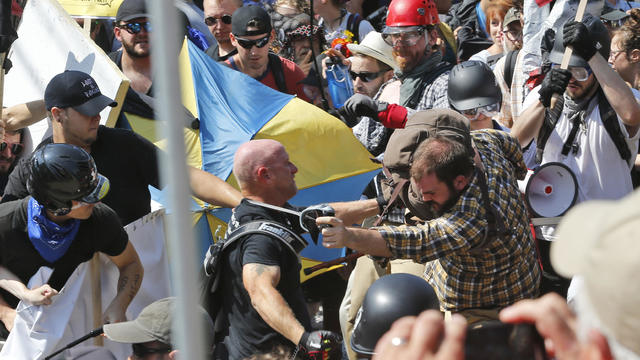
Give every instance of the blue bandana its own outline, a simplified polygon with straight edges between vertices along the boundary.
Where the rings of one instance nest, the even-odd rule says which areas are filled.
[[[28,219],[27,224],[28,235],[31,242],[40,255],[49,263],[53,263],[62,257],[67,251],[74,239],[79,229],[80,220],[76,219],[72,219],[65,225],[59,225],[50,220],[46,216],[44,207],[38,203],[35,199],[31,198],[28,205],[27,214]]]

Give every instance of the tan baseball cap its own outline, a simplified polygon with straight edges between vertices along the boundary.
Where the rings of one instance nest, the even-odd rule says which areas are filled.
[[[558,238],[552,245],[550,255],[553,268],[563,276],[581,275],[584,279],[585,292],[601,322],[620,344],[640,355],[640,314],[637,309],[640,298],[640,282],[637,278],[640,274],[640,192],[636,191],[630,195],[618,201],[590,201],[574,207],[562,220],[557,230]]]

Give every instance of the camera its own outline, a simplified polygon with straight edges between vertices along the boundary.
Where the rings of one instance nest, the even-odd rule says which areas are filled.
[[[511,360],[515,359],[522,360],[544,360],[548,359],[544,345],[544,340],[539,334],[533,324],[524,323],[518,324],[510,324],[498,322],[487,322],[474,326],[470,326],[467,332],[465,347],[465,360]]]

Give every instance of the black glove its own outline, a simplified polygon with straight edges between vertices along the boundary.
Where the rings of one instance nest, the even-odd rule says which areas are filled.
[[[388,104],[384,102],[374,100],[366,95],[360,94],[355,94],[350,97],[338,111],[339,114],[342,120],[347,126],[352,127],[357,124],[362,116],[367,116],[379,122],[378,113],[387,109]]]
[[[300,342],[298,345],[299,349],[304,353],[304,358],[312,360],[341,359],[342,353],[342,338],[340,334],[325,330],[318,330],[310,333],[306,331],[302,336]]]
[[[589,29],[581,22],[569,21],[563,26],[563,44],[565,47],[572,46],[574,52],[588,62],[595,54],[598,50],[596,46],[601,46],[590,33]]]
[[[539,99],[542,104],[546,107],[550,107],[551,97],[555,94],[563,95],[568,84],[572,76],[570,71],[565,69],[554,68],[549,71],[542,82],[539,92]]]

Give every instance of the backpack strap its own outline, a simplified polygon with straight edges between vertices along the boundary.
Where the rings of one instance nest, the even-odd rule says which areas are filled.
[[[628,162],[631,158],[631,153],[627,145],[625,137],[621,129],[616,113],[606,98],[601,87],[597,93],[600,116],[605,129],[611,138],[619,153],[622,159]]]
[[[553,108],[545,108],[544,119],[536,140],[536,152],[535,159],[537,163],[541,163],[545,145],[554,129],[562,112],[564,105],[564,99],[562,95],[557,98],[556,106]]]
[[[513,74],[516,64],[517,56],[519,52],[519,48],[518,50],[513,50],[508,52],[505,59],[505,65],[503,71],[503,77],[507,85],[507,88],[511,88],[514,72]]]
[[[269,52],[268,55],[268,64],[273,73],[276,85],[278,88],[278,90],[284,93],[288,93],[283,70],[281,60],[279,56],[273,53]]]
[[[362,20],[363,20],[361,16],[357,13],[353,13],[348,16],[346,29],[352,33],[353,35],[352,42],[359,42],[359,27]]]

